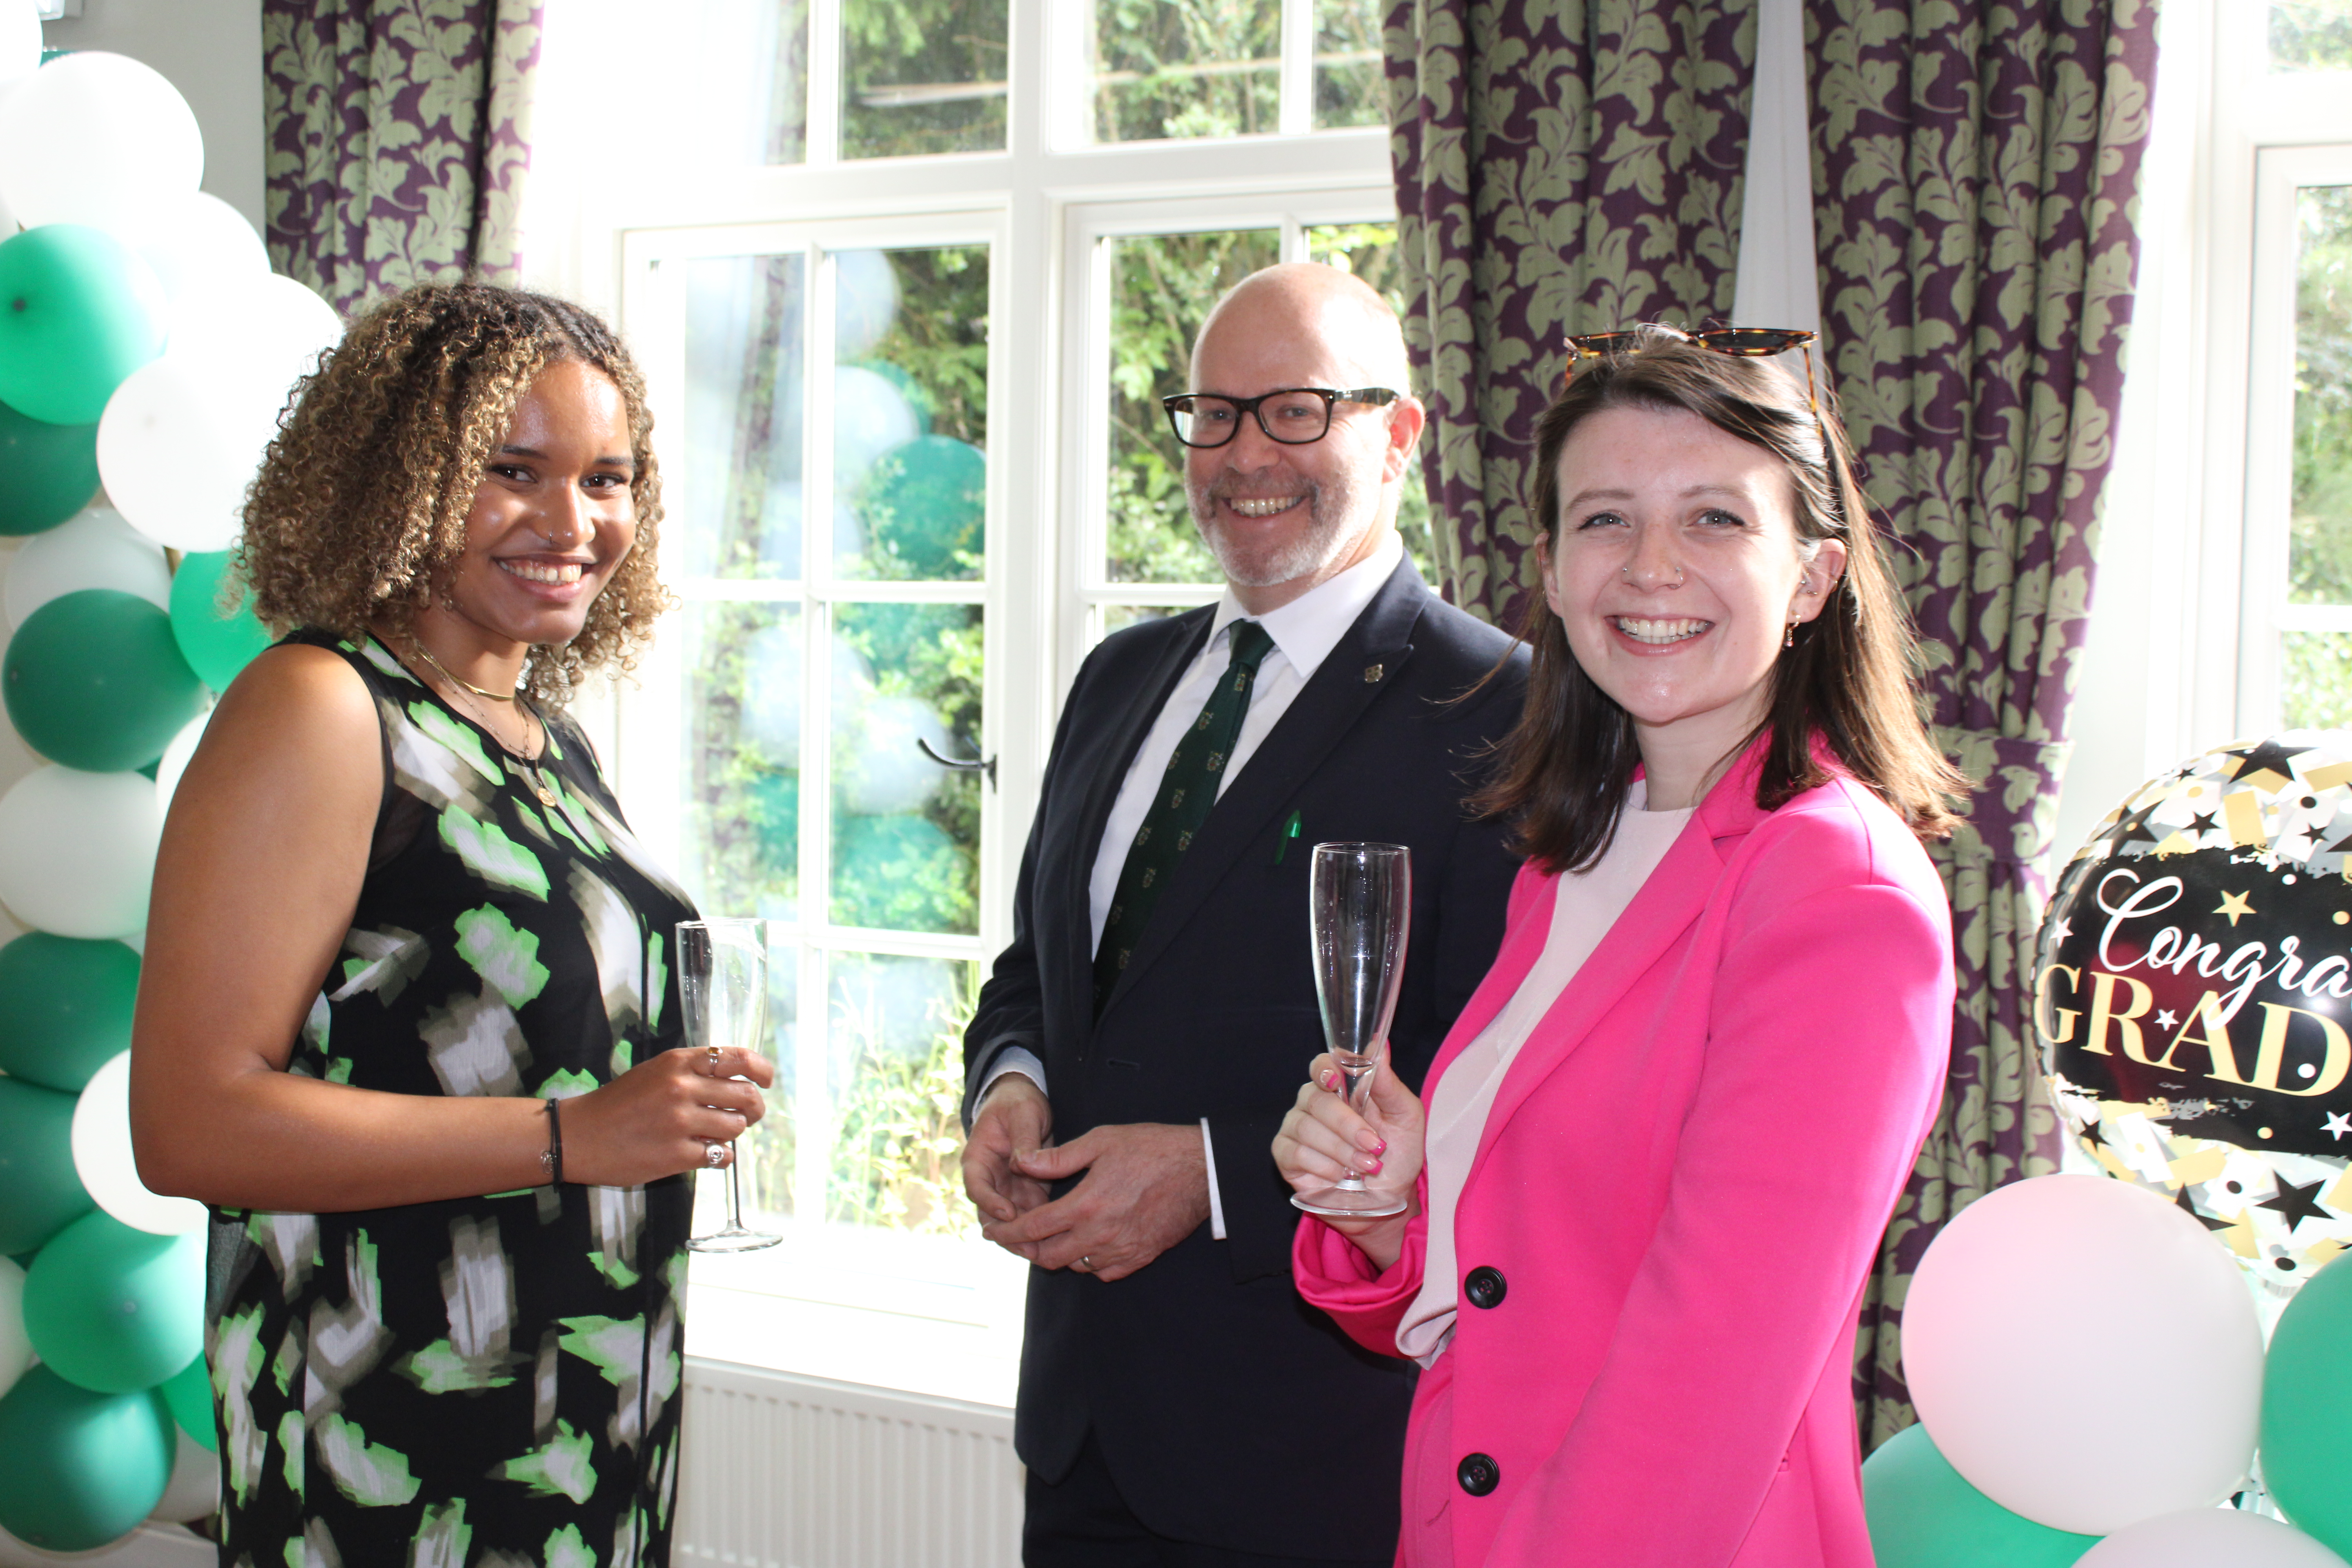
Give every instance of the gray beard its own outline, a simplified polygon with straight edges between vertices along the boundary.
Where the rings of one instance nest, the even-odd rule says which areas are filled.
[[[1186,484],[1187,500],[1195,525],[1217,560],[1227,581],[1235,586],[1269,587],[1319,574],[1360,538],[1370,523],[1352,482],[1335,481],[1308,488],[1304,503],[1308,513],[1308,527],[1282,543],[1261,547],[1241,547],[1225,531],[1215,510],[1216,489]]]

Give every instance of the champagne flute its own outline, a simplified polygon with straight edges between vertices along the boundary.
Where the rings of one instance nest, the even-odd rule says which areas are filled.
[[[1318,996],[1328,1048],[1342,1078],[1339,1090],[1360,1114],[1367,1113],[1371,1079],[1388,1049],[1387,1036],[1399,993],[1411,898],[1410,850],[1402,845],[1370,843],[1323,843],[1314,849],[1310,882],[1310,928]],[[1404,1212],[1404,1202],[1370,1192],[1352,1166],[1334,1186],[1292,1196],[1292,1205],[1308,1213],[1341,1216],[1380,1216]]]
[[[697,1050],[712,1047],[757,1050],[764,1044],[768,980],[764,921],[755,918],[678,922],[676,946],[687,1045]],[[727,1172],[727,1221],[719,1231],[688,1237],[688,1248],[705,1252],[742,1252],[775,1246],[782,1237],[745,1228],[741,1215],[741,1160],[740,1152]]]

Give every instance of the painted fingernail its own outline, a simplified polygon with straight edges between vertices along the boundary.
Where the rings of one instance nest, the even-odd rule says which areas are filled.
[[[1384,1154],[1387,1147],[1386,1141],[1382,1140],[1376,1142],[1372,1151],[1377,1154]]]
[[[1318,1079],[1320,1086],[1327,1089],[1337,1089],[1339,1076],[1336,1069],[1327,1069]]]
[[[1360,1162],[1365,1174],[1376,1173],[1381,1169],[1382,1162],[1377,1158],[1370,1158]]]

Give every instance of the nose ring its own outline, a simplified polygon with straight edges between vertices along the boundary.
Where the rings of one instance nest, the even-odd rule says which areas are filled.
[[[1633,580],[1630,563],[1621,565],[1621,577],[1629,584]],[[1682,584],[1685,579],[1684,570],[1677,564],[1674,580],[1675,585],[1678,586]]]

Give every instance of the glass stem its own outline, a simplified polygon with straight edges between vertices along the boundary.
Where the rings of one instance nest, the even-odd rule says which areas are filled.
[[[740,1181],[740,1149],[730,1144],[737,1157],[730,1163],[727,1195],[728,1218],[726,1227],[730,1231],[742,1230]]]

